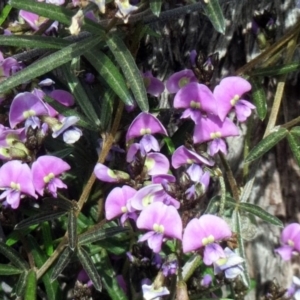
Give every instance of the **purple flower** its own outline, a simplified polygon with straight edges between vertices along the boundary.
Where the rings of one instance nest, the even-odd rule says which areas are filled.
[[[14,58],[8,57],[5,60],[1,54],[0,61],[0,77],[9,77],[17,72],[22,69],[22,65],[19,63]]]
[[[148,71],[143,74],[144,83],[147,91],[147,93],[148,93],[156,97],[157,97],[163,92],[165,88],[163,83],[159,80],[153,76],[151,71]]]
[[[196,250],[205,247],[203,260],[205,264],[209,265],[216,260],[222,257],[225,257],[225,254],[220,246],[216,242],[230,237],[232,233],[228,224],[224,220],[219,217],[212,215],[208,214],[200,217],[199,219],[195,218],[190,221],[187,225],[184,232],[182,241],[184,253]]]
[[[39,16],[37,14],[23,10],[20,10],[19,12],[19,16],[27,22],[33,30],[38,30],[39,28]]]
[[[222,138],[230,136],[235,136],[239,135],[239,131],[235,124],[227,117],[223,122],[217,116],[213,115],[209,115],[205,118],[201,118],[195,127],[194,132],[193,139],[194,143],[201,143],[209,141],[213,141],[209,146],[209,154],[212,155],[216,154],[219,150],[225,154],[227,153],[227,148],[225,143]]]
[[[164,237],[175,238],[181,240],[182,236],[182,223],[181,218],[177,211],[175,207],[166,205],[161,202],[155,202],[146,207],[141,213],[137,220],[137,227],[140,229],[145,229],[150,231],[145,234],[139,238],[138,242],[147,241],[149,247],[156,253],[160,252],[162,243]]]
[[[75,102],[74,98],[72,94],[64,90],[57,89],[55,90],[54,90],[48,95],[52,98],[61,104],[67,107],[73,106]]]
[[[40,122],[37,116],[48,115],[48,110],[46,106],[37,96],[33,94],[28,92],[20,93],[13,99],[10,109],[9,115],[9,119],[10,127],[13,128],[20,123],[26,120],[25,124],[25,128],[28,128],[30,126],[34,129],[40,126]]]
[[[179,90],[176,94],[174,100],[174,108],[184,108],[185,110],[180,118],[191,118],[196,124],[202,116],[201,112],[215,114],[217,114],[216,100],[213,94],[207,86],[196,82],[191,82]]]
[[[146,164],[144,164],[147,169],[148,174],[152,176],[154,175],[167,174],[169,170],[170,164],[169,166],[169,161],[167,158],[167,157],[160,153],[148,153],[146,156],[145,163]]]
[[[294,251],[300,252],[300,224],[296,223],[294,223],[287,225],[283,230],[281,236],[281,243],[284,245],[274,250],[276,251],[275,252],[279,254],[282,258],[284,261],[290,260]]]
[[[110,169],[106,166],[100,163],[97,163],[94,169],[94,173],[97,178],[102,181],[107,182],[119,182],[129,180],[130,178],[128,174],[124,172],[120,171],[115,171]]]
[[[180,71],[170,76],[166,83],[166,87],[170,94],[171,93],[176,93],[182,88],[188,84],[192,82],[198,82],[197,78],[195,76],[193,71],[189,69],[185,69],[185,70]]]
[[[176,256],[171,255],[166,262],[164,262],[161,268],[162,268],[162,272],[165,278],[166,277],[176,274],[178,269],[178,262]]]
[[[0,197],[0,199],[6,199],[6,203],[10,205],[14,209],[18,208],[21,198],[26,194],[36,198],[35,189],[32,180],[32,175],[29,166],[26,164],[24,164],[20,161],[14,160],[6,163],[0,168],[0,189],[4,190]]]
[[[204,288],[208,288],[212,282],[212,276],[209,274],[205,274],[202,280],[201,281],[201,286],[206,287]]]
[[[131,198],[135,195],[136,192],[137,191],[129,186],[125,185],[122,188],[118,187],[114,188],[109,194],[106,199],[105,206],[105,210],[106,220],[110,220],[121,215],[122,215],[121,219],[121,223],[124,225],[126,219],[129,218],[136,220],[137,216],[134,210],[131,206],[130,202]]]
[[[62,179],[56,178],[64,172],[70,169],[69,165],[61,159],[53,156],[46,155],[44,156],[40,156],[32,165],[32,169],[33,183],[36,191],[42,196],[43,196],[45,188],[51,193],[53,197],[57,197],[57,188],[68,188],[61,180]]]
[[[52,137],[55,138],[59,136],[59,135],[63,133],[63,138],[65,142],[71,144],[75,142],[79,139],[82,134],[82,132],[79,128],[72,126],[74,125],[80,120],[79,117],[75,116],[71,116],[67,117],[61,116],[59,121],[55,122],[56,123],[51,126],[50,124],[50,126],[52,130]]]
[[[214,262],[214,273],[217,274],[224,272],[227,279],[233,279],[237,277],[239,275],[243,273],[244,269],[242,265],[244,261],[244,259],[242,258],[229,248],[227,246],[224,250],[224,252],[226,256],[225,258],[222,258]]]
[[[251,86],[248,81],[240,77],[232,77],[228,77],[221,80],[220,84],[216,86],[213,93],[217,101],[218,115],[223,122],[227,115],[232,108],[235,108],[237,118],[240,122],[244,122],[251,114],[251,110],[256,108],[255,106],[249,102],[245,100],[241,99],[242,95],[247,92],[251,90]]]

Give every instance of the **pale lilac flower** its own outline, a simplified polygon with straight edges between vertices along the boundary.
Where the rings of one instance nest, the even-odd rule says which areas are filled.
[[[168,158],[164,155],[160,153],[149,153],[146,155],[144,167],[145,166],[147,170],[147,173],[152,176],[155,175],[163,174],[167,174],[169,170],[170,166]]]
[[[217,101],[218,115],[223,122],[232,108],[235,108],[237,118],[240,122],[244,122],[251,114],[251,110],[255,109],[255,106],[249,102],[245,100],[241,99],[243,94],[251,90],[251,86],[249,82],[243,78],[239,77],[231,76],[233,77],[227,77],[221,80],[220,84],[216,86],[213,93]]]
[[[243,273],[244,269],[242,265],[244,261],[244,259],[238,255],[233,251],[229,248],[227,246],[224,250],[226,257],[215,261],[214,264],[214,274],[218,274],[224,272],[226,278],[229,279],[233,279],[237,277],[239,275]]]
[[[39,157],[32,165],[32,169],[33,183],[36,191],[43,197],[45,190],[49,191],[53,197],[57,197],[57,188],[67,188],[67,186],[63,183],[61,179],[58,178],[62,173],[70,169],[70,166],[64,161],[60,158],[48,155],[44,155]]]
[[[139,238],[138,242],[147,241],[150,248],[156,253],[160,252],[162,244],[164,237],[171,238],[175,238],[181,240],[182,236],[182,221],[180,216],[178,212],[175,207],[166,205],[161,202],[155,202],[146,207],[141,213],[137,220],[136,224],[139,229],[145,229],[150,231],[145,234]]]
[[[147,93],[148,93],[156,97],[157,97],[163,92],[165,88],[163,83],[158,79],[153,76],[151,71],[146,71],[148,72],[143,73],[143,78]]]
[[[82,131],[78,128],[73,126],[67,130],[63,133],[63,139],[65,143],[69,144],[73,144],[79,140],[82,135]]]
[[[142,284],[143,299],[146,300],[157,300],[161,299],[162,296],[168,295],[170,294],[169,290],[165,287],[163,286],[158,288],[156,287],[150,282],[150,284],[145,284],[147,283]]]
[[[225,143],[222,138],[230,136],[235,136],[239,135],[239,131],[235,124],[227,117],[223,122],[217,116],[213,115],[209,115],[205,118],[201,118],[195,127],[194,132],[193,139],[194,143],[201,143],[213,140],[212,141],[209,146],[209,153],[212,157],[215,154],[220,151],[227,155],[227,148]]]
[[[212,276],[209,274],[205,274],[200,283],[202,284],[200,285],[204,287],[207,288],[211,285],[212,281]]]
[[[291,259],[292,257],[293,252],[300,252],[300,224],[296,223],[294,223],[287,225],[283,230],[281,236],[281,243],[284,245],[274,250],[274,251],[280,255],[282,259],[286,261]]]
[[[46,0],[46,3],[51,4],[55,4],[53,5],[59,6],[63,5],[65,2],[65,0]]]
[[[23,10],[20,10],[19,12],[19,16],[27,22],[33,30],[38,30],[39,28],[39,15],[38,15],[34,13]]]
[[[10,109],[9,114],[9,122],[11,128],[15,128],[20,122],[26,121],[25,126],[26,130],[30,125],[34,129],[40,126],[40,121],[38,117],[44,115],[48,115],[48,110],[46,106],[37,96],[33,94],[28,92],[20,93],[13,99]]]
[[[300,278],[293,276],[292,283],[291,287],[287,290],[286,295],[287,296],[289,300],[292,296],[294,300],[300,300]]]
[[[107,1],[103,0],[88,0],[91,2],[95,3],[98,7],[100,11],[100,12],[104,14],[105,12],[105,2]]]
[[[32,176],[31,171],[28,165],[21,162],[21,161],[14,160],[6,163],[0,168],[0,189],[5,191],[0,195],[0,200],[6,199],[5,203],[9,204],[13,209],[19,208],[20,199],[24,197],[24,194],[29,195],[35,198],[37,198],[32,180]]]
[[[55,83],[52,79],[48,78],[47,78],[43,80],[38,83],[39,86],[44,87],[46,86],[47,87],[54,85]]]
[[[180,118],[191,118],[196,124],[202,116],[202,113],[206,113],[217,114],[217,110],[216,101],[214,95],[206,85],[195,82],[191,82],[179,90],[176,94],[174,100],[174,104],[173,104],[175,108],[184,108],[185,110]]]
[[[166,87],[170,94],[171,93],[176,93],[182,88],[188,84],[192,82],[198,82],[198,81],[193,71],[189,69],[187,69],[177,72],[170,76],[166,83]]]
[[[172,256],[168,258],[166,262],[164,262],[161,268],[164,276],[165,277],[171,276],[177,273],[178,267],[178,262],[176,256],[172,255]]]
[[[184,232],[182,241],[183,249],[184,253],[197,250],[201,248],[205,247],[203,260],[206,265],[209,265],[219,258],[226,257],[224,252],[222,248],[216,242],[229,238],[232,234],[229,226],[224,220],[219,217],[212,215],[208,214],[200,217],[199,219],[195,218],[190,221],[187,225]]]
[[[129,186],[125,185],[121,187],[123,188],[118,187],[114,188],[108,195],[105,202],[105,215],[107,220],[110,220],[114,218],[122,215],[121,220],[123,226],[127,218],[130,218],[136,221],[137,215],[132,207],[130,203],[131,198],[135,195],[136,192],[137,191]]]
[[[129,0],[114,0],[116,7],[117,5],[118,10],[115,16],[119,18],[123,19],[125,24],[127,23],[130,16],[130,14],[131,14],[138,9],[138,7],[130,4]]]
[[[129,180],[130,178],[128,174],[124,172],[120,171],[115,171],[110,169],[106,166],[100,163],[97,163],[94,169],[94,173],[97,178],[102,181],[107,182],[119,182]]]
[[[80,120],[79,117],[75,116],[71,116],[67,117],[61,116],[60,120],[54,124],[52,127],[50,124],[50,126],[52,130],[52,137],[55,138],[57,137],[71,127],[72,127],[73,130],[73,125],[74,125]],[[81,133],[81,131],[78,132]],[[80,135],[81,137],[81,134]]]

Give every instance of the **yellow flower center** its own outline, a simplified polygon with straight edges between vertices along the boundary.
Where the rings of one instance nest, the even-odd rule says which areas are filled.
[[[124,205],[121,209],[122,213],[127,213],[127,207],[125,206]]]
[[[109,176],[109,177],[113,178],[117,178],[117,176],[113,170],[108,169],[107,173]]]
[[[190,81],[188,77],[183,77],[179,80],[178,84],[180,88],[181,88],[188,84]]]
[[[205,246],[214,242],[215,240],[213,236],[211,235],[209,235],[209,236],[202,239],[202,243],[204,247]]]
[[[235,95],[230,101],[231,105],[234,106],[235,106],[235,105],[238,101],[240,98],[240,96],[239,95]]]
[[[13,182],[11,182],[10,187],[15,190],[18,191],[20,191],[21,187],[20,184]]]
[[[44,176],[43,181],[46,183],[48,183],[56,176],[52,173],[47,174],[49,175]]]
[[[194,162],[194,160],[189,158],[188,158],[186,162],[188,163],[186,164],[193,164]]]
[[[151,129],[149,128],[144,128],[140,130],[140,134],[142,135],[151,134]]]
[[[153,196],[151,195],[147,195],[147,196],[143,198],[142,203],[144,207],[145,207],[152,203],[153,201]]]
[[[158,233],[164,233],[164,227],[165,226],[161,225],[155,223],[153,226],[153,230],[157,232]]]
[[[292,247],[294,247],[294,242],[292,240],[288,240],[287,244]]]
[[[201,108],[201,104],[200,103],[193,100],[191,100],[190,105],[191,108],[196,109],[200,109]]]
[[[215,139],[223,137],[222,136],[221,132],[214,132],[210,134],[211,138],[211,139]]]
[[[26,119],[32,116],[35,116],[36,114],[34,110],[27,110],[29,111],[24,111],[23,113],[23,117]]]

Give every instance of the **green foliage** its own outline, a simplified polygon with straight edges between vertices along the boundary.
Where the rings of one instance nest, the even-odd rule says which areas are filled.
[[[163,0],[150,0],[150,8],[153,14],[157,16],[158,18],[159,16],[161,11],[162,1]]]
[[[216,31],[217,31],[222,34],[225,34],[226,27],[225,25],[225,21],[223,13],[219,3],[219,0],[207,0],[203,5],[203,6],[205,13],[213,25]]]
[[[252,87],[252,93],[253,101],[256,107],[256,109],[258,116],[261,120],[264,120],[266,116],[267,112],[267,108],[266,97],[264,89],[261,82],[260,78],[256,79],[257,78],[253,78],[251,81]]]

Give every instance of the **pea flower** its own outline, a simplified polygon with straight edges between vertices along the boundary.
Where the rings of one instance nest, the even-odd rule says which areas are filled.
[[[9,204],[13,209],[19,208],[20,199],[24,197],[24,194],[37,198],[32,180],[32,174],[28,165],[21,162],[22,161],[14,160],[6,163],[0,168],[0,189],[5,191],[0,195],[0,200],[6,199],[5,203]]]
[[[183,247],[183,252],[185,253],[203,248],[204,246],[204,253],[203,260],[206,265],[209,265],[221,258],[225,258],[226,256],[223,250],[217,242],[230,237],[231,235],[231,231],[229,226],[224,220],[219,217],[207,214],[200,217],[199,219],[195,218],[190,221],[187,225],[184,232],[183,237],[182,243]]]
[[[300,300],[300,278],[293,276],[292,283],[291,287],[288,289],[286,293],[286,298],[287,296],[289,300],[290,299],[293,297],[293,299],[298,300]]]
[[[240,77],[233,76],[231,77],[227,77],[221,80],[220,84],[216,86],[213,93],[217,101],[218,115],[223,122],[230,110],[234,108],[235,110],[238,121],[243,122],[251,115],[251,110],[255,109],[255,106],[248,101],[242,99],[242,95],[247,92],[251,90],[251,86],[248,81]]]
[[[166,87],[170,94],[171,93],[176,93],[182,88],[188,84],[192,82],[198,82],[198,81],[193,71],[189,69],[187,69],[177,72],[170,76],[166,83]]]
[[[158,119],[152,115],[148,113],[142,112],[134,119],[129,128],[126,135],[126,142],[134,138],[138,137],[142,137],[140,144],[143,149],[148,153],[151,149],[155,151],[159,151],[160,149],[158,142],[152,134],[159,133],[167,136],[167,131]]]
[[[130,0],[115,0],[115,5],[117,6],[118,10],[115,16],[119,18],[123,19],[125,24],[127,23],[130,16],[130,14],[131,14],[138,9],[138,7],[130,4],[129,1]]]
[[[151,71],[146,71],[148,72],[143,73],[143,78],[147,93],[148,93],[156,97],[157,97],[163,92],[165,88],[163,83],[158,79],[153,76]]]
[[[144,279],[142,283],[142,287],[143,297],[144,300],[157,300],[161,299],[162,296],[171,294],[170,293],[169,290],[164,286],[156,287],[155,284],[151,284],[151,281],[148,279]]]
[[[174,100],[174,104],[173,104],[175,108],[184,108],[185,110],[180,118],[191,118],[196,124],[202,116],[202,112],[206,113],[217,114],[217,110],[216,101],[214,95],[206,85],[195,82],[191,82],[179,90],[176,94]]]
[[[175,238],[181,240],[182,236],[182,223],[181,218],[178,213],[175,207],[166,205],[161,202],[155,202],[146,207],[141,213],[137,220],[137,227],[140,229],[145,229],[150,231],[145,234],[139,238],[138,242],[147,241],[150,248],[156,253],[160,252],[162,244],[164,237]]]
[[[288,225],[283,229],[281,236],[281,243],[284,245],[274,250],[274,251],[280,255],[282,259],[286,261],[291,259],[293,252],[300,252],[300,224],[296,223],[293,223]]]
[[[94,173],[97,178],[102,181],[107,182],[111,182],[111,183],[115,182],[115,183],[128,180],[130,179],[129,175],[127,173],[120,171],[113,170],[104,165],[100,163],[97,163],[94,169]]]
[[[53,197],[57,197],[57,188],[67,188],[67,186],[57,177],[64,172],[70,169],[70,166],[60,158],[48,155],[44,155],[39,157],[32,165],[33,183],[37,192],[43,197],[45,189],[51,193]]]

